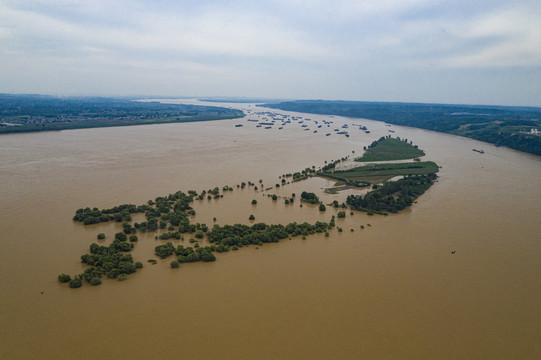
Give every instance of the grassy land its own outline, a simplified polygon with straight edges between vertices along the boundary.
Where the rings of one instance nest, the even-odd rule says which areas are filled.
[[[424,156],[424,152],[407,142],[401,140],[390,138],[384,138],[383,140],[377,141],[375,145],[368,148],[365,152],[362,157],[356,158],[355,161],[362,162],[380,161],[399,160],[411,159]]]
[[[377,184],[388,180],[396,176],[407,175],[421,175],[437,173],[439,169],[436,163],[429,161],[427,162],[408,163],[388,164],[372,164],[349,169],[344,171],[326,172],[320,172],[318,175],[342,181],[347,184],[356,185],[362,183]]]

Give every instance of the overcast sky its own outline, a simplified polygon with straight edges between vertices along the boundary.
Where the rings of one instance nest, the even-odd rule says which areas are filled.
[[[183,96],[233,96],[308,99],[329,99],[541,106],[541,0],[333,0],[186,1],[158,0],[0,0],[0,92],[63,95],[156,95]]]

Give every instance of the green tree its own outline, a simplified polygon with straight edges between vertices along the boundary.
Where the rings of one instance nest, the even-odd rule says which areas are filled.
[[[127,237],[125,233],[121,232],[115,234],[115,239],[121,241],[126,241],[127,239]]]
[[[79,277],[75,277],[69,281],[69,287],[72,288],[78,288],[82,286],[82,283],[80,278]]]
[[[319,211],[326,211],[326,207],[322,202],[319,206]]]
[[[71,276],[63,273],[59,275],[58,276],[58,281],[62,283],[67,283],[71,281]]]
[[[104,233],[100,233],[97,235],[97,239],[101,240],[105,239],[105,235]]]

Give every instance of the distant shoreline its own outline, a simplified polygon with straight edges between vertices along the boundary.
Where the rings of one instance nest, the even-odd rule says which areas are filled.
[[[110,127],[178,123],[219,120],[241,118],[246,115],[240,110],[220,107],[178,104],[169,104],[152,101],[134,101],[116,98],[58,98],[49,96],[29,95],[12,95],[0,94],[0,134],[21,133]]]
[[[498,146],[502,146],[536,155],[541,156],[541,108],[531,107],[503,106],[468,105],[426,104],[418,103],[396,103],[344,101],[303,100],[278,103],[272,103],[261,105],[266,107],[288,111],[294,111],[307,113],[369,119],[397,125],[406,126],[457,135],[475,139]]]

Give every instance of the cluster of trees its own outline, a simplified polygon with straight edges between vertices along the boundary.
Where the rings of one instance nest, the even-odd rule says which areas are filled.
[[[307,202],[311,204],[316,204],[320,203],[320,201],[317,195],[313,193],[304,191],[301,194],[301,201]]]
[[[352,209],[356,210],[379,213],[390,212],[395,213],[411,205],[415,199],[426,191],[433,183],[437,179],[437,174],[428,174],[426,175],[416,175],[408,176],[403,179],[391,182],[387,182],[383,185],[369,192],[365,195],[350,195],[347,199],[347,203]]]
[[[175,248],[171,242],[161,245],[155,247],[155,255],[161,257],[159,258],[164,259],[172,255],[176,255],[178,257],[171,263],[172,267],[179,267],[175,264],[197,262],[201,261],[206,262],[211,262],[216,260],[215,256],[212,252],[217,250],[215,246],[197,247],[184,247],[182,244]]]
[[[70,287],[81,287],[83,279],[92,285],[99,285],[102,277],[125,279],[127,275],[133,273],[143,265],[139,262],[134,263],[131,255],[127,254],[134,246],[133,242],[137,241],[136,233],[166,229],[170,230],[155,237],[162,240],[181,239],[181,233],[194,233],[194,238],[201,239],[206,235],[211,245],[203,247],[194,239],[189,240],[196,243],[193,247],[175,246],[170,242],[155,247],[155,255],[162,259],[176,254],[176,259],[171,263],[171,267],[177,267],[182,263],[202,261],[207,262],[216,260],[215,252],[220,253],[238,249],[245,246],[276,242],[288,237],[301,235],[304,237],[311,234],[324,232],[328,236],[327,230],[334,226],[334,217],[329,224],[318,221],[314,224],[304,223],[298,224],[294,222],[287,225],[268,225],[264,223],[257,223],[251,226],[238,224],[221,226],[215,225],[210,231],[206,224],[191,224],[190,215],[196,214],[190,204],[196,199],[202,199],[201,195],[221,196],[219,187],[198,194],[191,190],[186,193],[180,191],[164,197],[159,197],[139,206],[127,204],[104,210],[86,208],[77,210],[73,220],[87,224],[95,223],[93,219],[99,219],[103,216],[112,216],[103,221],[110,221],[120,214],[118,221],[122,221],[123,231],[115,234],[113,242],[108,246],[101,246],[95,243],[90,246],[90,253],[81,256],[81,261],[89,266],[83,273],[74,277],[64,274],[59,274],[58,281],[69,283]],[[147,221],[130,225],[131,213],[144,213]],[[304,192],[301,196],[305,202],[319,203],[318,197],[313,193]],[[100,233],[97,239],[104,239],[106,234]],[[231,191],[231,187],[224,187],[222,191]],[[296,194],[292,195],[288,202],[293,202]],[[255,186],[250,181],[248,186]],[[273,200],[278,199],[274,193]],[[253,204],[258,202],[254,199]]]
[[[217,252],[228,251],[230,247],[241,247],[251,245],[260,245],[264,243],[268,243],[277,242],[290,236],[307,235],[324,232],[330,228],[329,224],[317,221],[314,225],[306,222],[299,224],[295,222],[285,225],[268,225],[264,223],[257,223],[251,226],[240,224],[219,226],[215,225],[211,231],[206,235],[211,244],[215,244],[215,248]],[[211,252],[213,248],[211,245]]]
[[[100,210],[97,208],[81,208],[77,210],[73,218],[74,221],[82,222],[86,225],[95,224],[102,222],[117,221],[115,222],[131,221],[131,214],[136,213],[142,213],[150,209],[147,205],[136,206],[132,204],[123,204],[110,209],[104,209]]]
[[[95,286],[101,284],[101,279],[103,275],[114,280],[122,275],[127,275],[136,272],[137,268],[142,268],[142,263],[133,261],[131,254],[126,254],[133,249],[133,244],[126,241],[126,238],[122,239],[117,238],[108,246],[103,246],[93,243],[90,246],[90,253],[81,256],[81,262],[88,265],[84,272],[73,277],[66,274],[59,274],[58,281],[65,283],[69,283],[70,288],[77,288],[82,286],[82,279],[91,285]],[[124,235],[123,233],[118,233]]]
[[[337,164],[341,162],[341,161],[339,158],[338,160],[332,161],[329,163],[325,165],[321,168],[321,171],[327,171],[334,170]]]

